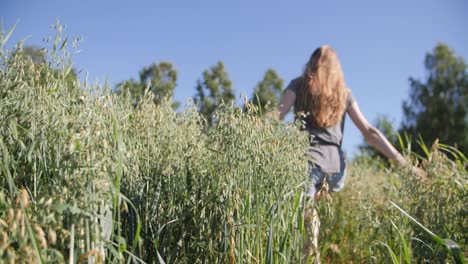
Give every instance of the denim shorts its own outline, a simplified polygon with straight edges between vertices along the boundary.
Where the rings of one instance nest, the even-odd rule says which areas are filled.
[[[337,192],[341,190],[344,186],[346,178],[346,167],[342,172],[336,173],[329,173],[323,172],[319,167],[315,167],[310,170],[309,179],[310,183],[307,188],[305,195],[310,197],[314,197],[317,191],[319,191],[323,184],[326,179],[328,186],[329,192]]]

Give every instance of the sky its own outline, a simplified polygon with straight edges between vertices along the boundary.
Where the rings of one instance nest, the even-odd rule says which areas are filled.
[[[138,73],[143,67],[155,62],[170,61],[178,72],[178,80],[173,99],[182,102],[195,95],[196,81],[202,78],[202,72],[218,62],[223,61],[237,95],[251,96],[254,88],[269,68],[276,70],[286,83],[301,74],[308,59],[314,50],[321,45],[330,45],[336,50],[341,62],[346,81],[366,118],[373,123],[379,115],[386,115],[397,129],[403,120],[402,103],[409,98],[409,77],[425,80],[424,57],[439,43],[445,43],[467,62],[468,56],[468,2],[463,0],[398,0],[386,1],[374,0],[336,1],[249,1],[245,0],[231,1],[208,0],[190,1],[128,1],[108,0],[94,1],[84,0],[66,1],[0,0],[0,20],[5,32],[16,24],[16,28],[8,44],[13,45],[25,38],[25,45],[50,46],[42,40],[55,34],[51,27],[58,18],[66,27],[65,36],[82,38],[77,47],[79,51],[73,58],[73,66],[80,71],[80,79],[85,76],[100,83],[108,82],[112,85],[131,78],[138,79]],[[363,141],[361,134],[347,117],[343,146],[344,150],[351,156]]]

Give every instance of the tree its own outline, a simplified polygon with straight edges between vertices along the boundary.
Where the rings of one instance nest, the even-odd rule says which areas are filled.
[[[428,75],[426,82],[410,78],[410,96],[409,100],[403,102],[404,119],[401,132],[405,132],[414,138],[421,138],[426,146],[430,146],[438,138],[440,142],[446,144],[457,147],[462,153],[466,154],[468,150],[468,79],[467,68],[463,58],[455,56],[454,51],[444,44],[438,44],[434,49],[432,53],[427,54],[425,58],[425,65]]]
[[[24,54],[26,56],[30,57],[34,64],[41,64],[46,63],[46,57],[44,49],[34,46],[24,46],[22,49],[22,54]]]
[[[163,99],[167,97],[172,97],[177,83],[177,71],[174,69],[172,64],[168,62],[160,62],[159,64],[155,63],[145,67],[139,73],[140,80],[131,79],[117,84],[117,91],[120,93],[128,93],[137,103],[144,94],[146,88],[154,94],[154,102],[159,105]],[[179,102],[173,102],[173,107],[176,108],[179,106]]]
[[[259,109],[259,113],[263,114],[266,109],[264,108],[268,105],[275,107],[278,105],[283,89],[283,81],[276,72],[276,71],[272,69],[268,69],[265,73],[262,81],[260,81],[254,89],[254,92],[252,98],[252,104],[256,105]]]
[[[140,73],[140,79],[142,84],[145,84],[148,89],[154,93],[155,97],[156,103],[160,103],[162,99],[168,96],[172,97],[176,85],[177,77],[177,71],[173,69],[173,65],[168,62],[162,62],[158,64],[154,63],[151,66],[143,68],[143,69]]]
[[[45,49],[36,46],[32,46],[27,46],[21,47],[14,51],[24,57],[30,58],[33,63],[50,71],[51,71],[55,78],[64,78],[65,84],[65,88],[68,92],[76,94],[82,94],[77,83],[78,79],[77,73],[75,69],[70,67],[69,71],[64,72],[66,75],[63,75],[63,71],[56,69],[52,68],[51,64],[48,62]]]
[[[126,94],[132,98],[135,103],[138,102],[143,95],[145,86],[139,81],[136,81],[136,80],[132,78],[130,79],[117,84],[116,87],[117,93],[122,94]]]
[[[223,62],[219,61],[216,65],[208,69],[203,72],[203,81],[198,80],[196,88],[197,92],[195,99],[195,103],[197,103],[199,108],[199,112],[204,116],[210,125],[213,125],[213,114],[221,103],[231,103],[235,98],[234,92],[232,87],[232,83],[225,69]]]

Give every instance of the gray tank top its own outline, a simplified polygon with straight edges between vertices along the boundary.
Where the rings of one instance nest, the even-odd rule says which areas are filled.
[[[311,134],[311,147],[309,153],[312,156],[313,162],[325,172],[330,173],[334,173],[343,172],[345,168],[345,161],[344,154],[341,147],[342,142],[345,118],[345,115],[349,108],[355,100],[350,89],[347,95],[345,111],[342,118],[341,122],[340,122],[334,126],[327,128],[316,127],[312,122],[306,120],[305,129]],[[294,79],[290,82],[285,91],[289,90],[297,94],[298,89],[302,86],[302,80],[300,76],[299,78]],[[296,109],[293,110],[296,114]]]

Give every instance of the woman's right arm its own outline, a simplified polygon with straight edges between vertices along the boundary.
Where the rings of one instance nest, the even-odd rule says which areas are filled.
[[[396,161],[401,165],[405,165],[406,161],[403,156],[399,153],[382,133],[375,127],[370,124],[361,112],[358,106],[357,102],[353,102],[349,108],[348,113],[353,122],[358,128],[360,130],[366,141],[389,159]]]
[[[284,92],[284,93],[281,99],[281,101],[279,105],[279,107],[280,117],[279,115],[280,120],[283,120],[286,115],[287,115],[294,103],[296,98],[296,94],[292,91],[288,89]]]

